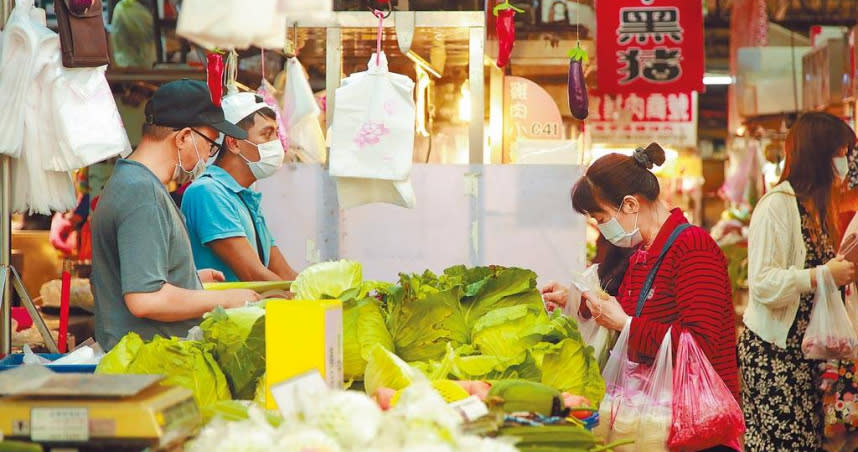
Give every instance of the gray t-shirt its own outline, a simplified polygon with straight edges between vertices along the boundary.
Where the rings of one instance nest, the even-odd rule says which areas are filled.
[[[191,247],[183,217],[165,187],[147,167],[133,160],[119,159],[93,214],[92,227],[93,254],[92,267],[92,283],[95,305],[95,333],[97,342],[106,349],[111,349],[128,332],[134,331],[147,340],[155,335],[184,337],[189,329],[199,323],[199,319],[169,323],[134,317],[124,302],[124,295],[128,293],[151,293],[160,290],[165,283],[186,289],[201,289],[202,285],[193,262]]]

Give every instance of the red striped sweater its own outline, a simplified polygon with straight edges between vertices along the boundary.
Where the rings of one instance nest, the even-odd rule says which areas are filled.
[[[730,282],[727,272],[726,258],[714,240],[700,227],[690,227],[681,233],[666,255],[652,286],[651,298],[647,300],[640,317],[633,319],[630,330],[629,353],[633,360],[647,362],[653,360],[668,328],[672,326],[673,342],[675,351],[681,329],[690,331],[709,359],[712,365],[739,401],[739,388],[735,339],[735,324]],[[627,314],[634,316],[638,295],[648,274],[658,257],[669,236],[677,226],[687,222],[680,209],[674,209],[648,250],[639,249],[632,256],[617,297]]]

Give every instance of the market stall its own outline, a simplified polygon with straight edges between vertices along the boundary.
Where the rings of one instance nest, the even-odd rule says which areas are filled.
[[[649,39],[631,23],[657,13],[644,9],[622,14],[612,6],[595,15],[593,1],[542,2],[538,7],[503,1],[485,2],[484,11],[408,11],[408,2],[360,11],[332,11],[331,2],[266,2],[268,9],[213,9],[204,2],[185,1],[181,10],[166,0],[147,11],[122,1],[113,32],[136,33],[134,16],[156,31],[136,48],[113,38],[122,63],[101,74],[115,96],[103,96],[132,130],[144,122],[142,102],[161,83],[180,74],[207,82],[212,105],[220,106],[224,94],[255,93],[274,114],[275,146],[282,145],[287,163],[272,176],[252,180],[276,243],[301,271],[294,281],[205,283],[205,292],[245,289],[262,300],[206,312],[186,334],[152,335],[129,331],[107,352],[91,341],[65,344],[69,305],[85,281],[66,277],[41,286],[44,313],[59,302],[60,333],[57,350],[41,313],[29,310],[50,350],[69,353],[39,354],[27,347],[0,360],[0,444],[32,450],[315,450],[323,452],[412,450],[497,452],[561,450],[576,452],[696,449],[734,442],[744,428],[737,402],[689,333],[665,333],[651,360],[640,366],[630,357],[630,321],[619,335],[583,313],[581,297],[568,295],[564,309],[553,309],[541,289],[550,281],[573,282],[572,292],[607,299],[595,267],[587,269],[588,219],[570,209],[569,187],[592,161],[608,153],[639,154],[631,164],[654,180],[640,155],[654,139],[666,146],[668,161],[658,175],[667,201],[684,207],[692,221],[701,221],[701,167],[697,145],[697,94],[702,82],[700,8],[673,1],[656,14],[667,22],[656,34],[682,48],[644,48],[653,61],[635,75],[631,58],[625,63],[632,85],[617,79],[616,52],[632,57],[631,39]],[[683,389],[695,381],[681,377],[674,394],[674,348],[680,377],[688,365],[707,375],[704,417],[673,409],[673,403],[698,406]],[[11,236],[7,212],[13,210],[8,173],[4,172],[0,209],[3,238]],[[4,294],[0,319],[0,355],[11,351],[8,331],[10,298]],[[628,36],[594,37],[595,23],[609,19]],[[0,245],[0,285],[11,272],[9,240]],[[254,224],[260,260],[265,266],[259,231]],[[281,14],[280,3],[289,4],[295,15]],[[128,132],[125,143],[137,144],[140,136]],[[600,63],[599,90],[590,92]],[[84,165],[68,165],[53,172],[63,173]]]

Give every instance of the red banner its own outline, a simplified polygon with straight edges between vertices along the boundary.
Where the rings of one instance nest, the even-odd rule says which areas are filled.
[[[598,73],[598,91],[605,93],[675,93],[703,90],[704,53],[702,2],[698,0],[596,0],[597,31],[596,38]]]

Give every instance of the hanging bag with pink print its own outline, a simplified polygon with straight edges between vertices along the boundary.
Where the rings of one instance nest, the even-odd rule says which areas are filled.
[[[353,74],[344,80],[341,87],[336,90],[329,158],[331,176],[337,178],[338,192],[341,207],[350,207],[371,202],[387,202],[413,208],[414,197],[410,181],[414,145],[415,123],[414,82],[407,76],[389,72],[385,52],[376,52],[370,59],[367,71]]]

